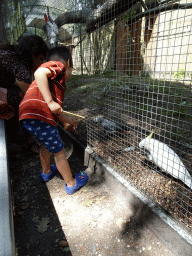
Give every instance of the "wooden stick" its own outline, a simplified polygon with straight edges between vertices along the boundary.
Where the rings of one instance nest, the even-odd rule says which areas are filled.
[[[62,113],[72,117],[79,119],[84,119],[86,118],[80,115],[75,114],[67,111],[62,110],[61,114]]]

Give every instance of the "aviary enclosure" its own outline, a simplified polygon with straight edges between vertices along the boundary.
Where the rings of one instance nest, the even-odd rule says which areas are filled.
[[[23,33],[40,35],[53,47],[50,43],[50,38],[46,36],[46,23],[44,17],[45,12],[58,31],[54,36],[54,44],[71,46],[74,65],[73,76],[69,84],[66,94],[72,91],[76,96],[78,107],[70,110],[86,116],[86,120],[77,136],[88,145],[140,191],[171,214],[183,226],[191,231],[192,225],[192,70],[192,2],[185,0],[85,0],[59,0],[55,1],[47,0],[39,0],[15,1],[1,1],[1,27],[0,38],[12,43],[16,42]],[[80,98],[82,103],[78,105]]]

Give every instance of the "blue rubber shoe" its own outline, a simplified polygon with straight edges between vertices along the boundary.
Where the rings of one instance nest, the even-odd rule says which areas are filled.
[[[54,164],[55,165],[51,165],[51,172],[48,174],[43,174],[43,172],[40,173],[40,179],[43,183],[43,181],[46,182],[52,179],[57,172],[58,171],[56,165]]]
[[[66,183],[65,186],[65,190],[67,194],[71,194],[70,195],[75,193],[76,192],[87,183],[88,179],[88,177],[86,173],[84,172],[81,172],[73,177],[76,178],[76,185],[72,187],[68,187]]]

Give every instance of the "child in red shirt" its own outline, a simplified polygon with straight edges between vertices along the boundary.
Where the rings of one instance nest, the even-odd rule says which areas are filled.
[[[58,169],[66,183],[65,185],[65,189],[68,194],[73,194],[88,182],[88,177],[85,172],[81,172],[73,177],[65,154],[63,141],[61,139],[57,127],[57,122],[62,120],[61,116],[62,108],[62,104],[64,99],[65,83],[68,81],[72,74],[72,69],[73,65],[70,51],[66,46],[62,46],[50,49],[47,56],[47,62],[41,65],[34,74],[35,79],[27,91],[24,98],[20,104],[19,109],[19,119],[23,127],[29,131],[33,137],[41,143],[40,156],[42,171],[39,178],[43,181],[49,181],[55,174]],[[51,166],[50,167],[51,155],[53,153],[56,164]],[[70,124],[73,128],[77,124]],[[65,123],[66,127],[70,125]]]

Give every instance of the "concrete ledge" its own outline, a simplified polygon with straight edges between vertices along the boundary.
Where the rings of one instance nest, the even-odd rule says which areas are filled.
[[[126,219],[121,229],[120,233],[116,232],[114,227],[111,228],[111,233],[118,235],[124,245],[124,246],[119,247],[115,255],[131,255],[137,252],[126,249],[126,244],[129,246],[131,240],[136,242],[137,238],[132,235],[133,233],[141,235],[140,239],[144,242],[146,246],[156,240],[156,253],[148,251],[148,255],[176,255],[181,256],[192,255],[192,234],[180,226],[171,216],[158,206],[152,203],[130,183],[126,180],[93,151],[89,146],[85,147],[78,139],[69,133],[66,134],[74,141],[74,151],[76,147],[79,154],[84,154],[84,165],[88,167],[86,171],[89,176],[89,183],[88,188],[95,190],[99,189],[109,191],[115,196],[112,196],[113,200],[111,203],[116,206],[116,201],[122,211],[121,217],[125,216]],[[77,250],[73,241],[74,239],[70,233],[68,239],[74,255],[83,255],[81,250]],[[90,247],[89,243],[90,241],[84,242],[88,249]],[[158,240],[162,246],[160,250],[157,246]],[[100,251],[103,255],[107,255],[104,249]],[[95,242],[97,239],[97,231],[95,231]],[[110,242],[105,240],[106,246]],[[84,233],[80,234],[83,239]],[[110,254],[114,254],[110,250]],[[124,210],[125,215],[123,215]]]
[[[13,213],[11,197],[11,190],[7,160],[7,155],[5,133],[5,129],[4,120],[0,119],[0,256],[7,256],[16,255],[15,247],[14,232],[13,217]]]
[[[192,235],[187,231],[181,227],[179,225],[175,220],[162,209],[156,205],[151,203],[150,201],[133,186],[112,168],[102,159],[92,151],[90,147],[85,148],[85,158],[84,162],[88,167],[89,176],[90,176],[93,183],[95,182],[100,183],[103,179],[108,187],[109,187],[118,198],[130,207],[134,213],[135,219],[137,224],[141,226],[146,226],[170,249],[170,251],[174,252],[174,255],[192,255]],[[126,226],[124,231],[126,233]]]

